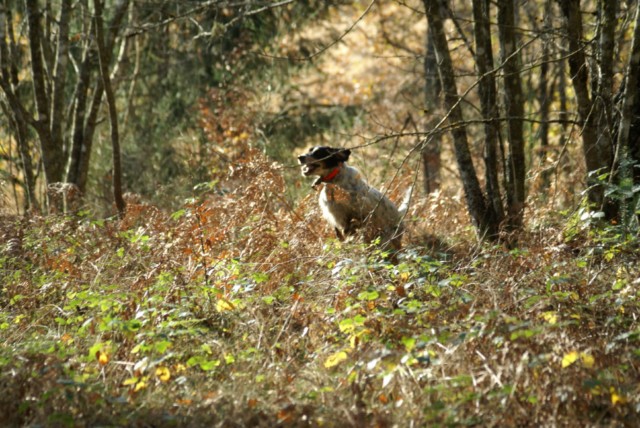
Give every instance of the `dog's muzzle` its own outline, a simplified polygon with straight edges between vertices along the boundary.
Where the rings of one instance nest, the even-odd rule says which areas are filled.
[[[313,159],[308,157],[308,156],[303,155],[298,157],[298,160],[301,166],[301,170],[303,175],[306,176],[310,175],[318,168],[319,164],[315,163]]]

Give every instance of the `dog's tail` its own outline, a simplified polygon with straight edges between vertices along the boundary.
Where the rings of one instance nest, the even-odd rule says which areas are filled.
[[[398,209],[399,212],[402,218],[405,216],[409,207],[412,198],[413,190],[413,185],[408,188]]]

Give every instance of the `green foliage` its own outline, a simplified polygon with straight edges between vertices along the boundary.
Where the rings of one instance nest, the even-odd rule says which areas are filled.
[[[171,214],[146,205],[130,205],[124,220],[95,220],[88,214],[76,218],[50,217],[3,224],[3,232],[14,245],[5,244],[0,255],[1,304],[0,322],[2,381],[1,416],[14,424],[64,424],[71,420],[91,424],[110,424],[128,421],[187,424],[193,421],[251,424],[255,420],[340,424],[352,417],[377,423],[516,425],[539,421],[582,424],[603,417],[611,423],[632,421],[637,415],[639,391],[632,372],[640,337],[638,322],[637,259],[631,243],[591,227],[573,236],[571,246],[582,236],[578,252],[559,245],[548,236],[558,236],[559,229],[521,238],[520,247],[507,251],[499,247],[443,254],[424,250],[415,239],[391,261],[388,253],[356,242],[339,242],[327,238],[324,226],[303,214],[316,204],[308,200],[297,210],[272,197],[281,187],[278,168],[254,151],[251,160],[202,190],[199,201],[187,203]],[[218,192],[235,180],[243,180],[243,190]],[[567,225],[580,225],[574,216],[567,219]]]

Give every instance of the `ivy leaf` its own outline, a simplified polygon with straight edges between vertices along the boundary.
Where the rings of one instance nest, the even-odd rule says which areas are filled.
[[[340,351],[338,352],[333,354],[327,358],[324,364],[325,368],[331,368],[336,366],[348,359],[348,354],[344,351]]]
[[[584,368],[592,368],[595,364],[595,358],[591,354],[580,352],[574,350],[564,355],[562,359],[562,368],[565,368],[573,364],[579,360]]]
[[[358,294],[357,298],[360,300],[372,301],[378,299],[380,295],[377,291],[373,290],[371,291],[364,291]]]
[[[220,360],[203,360],[205,361],[200,361],[199,366],[202,370],[206,371],[210,371],[215,369],[216,368],[220,365]]]
[[[219,312],[231,311],[231,310],[235,309],[235,307],[229,300],[225,299],[218,299],[217,303],[216,304],[216,310]]]
[[[134,388],[134,392],[137,392],[147,387],[148,376],[143,376],[135,386]]]
[[[186,214],[186,210],[185,209],[181,209],[171,214],[171,217],[174,221],[179,219],[185,215]]]
[[[262,297],[262,300],[265,304],[270,305],[275,301],[275,297],[271,296],[266,296]]]
[[[416,344],[416,339],[411,337],[402,337],[401,341],[405,347],[405,348],[407,352],[411,352],[414,348]]]
[[[563,356],[561,366],[562,364],[562,368],[565,368],[571,365],[577,361],[579,357],[579,353],[576,351],[571,351]]]
[[[618,393],[614,387],[610,387],[611,398],[611,402],[614,406],[618,404],[622,405],[627,403],[627,398],[622,395]]]
[[[162,382],[166,382],[170,380],[171,376],[171,374],[168,368],[164,366],[161,366],[156,369],[155,374]]]
[[[581,353],[580,355],[582,363],[583,366],[587,368],[592,368],[595,364],[595,359],[592,355],[585,353]]]
[[[137,384],[139,380],[139,378],[134,376],[125,380],[122,382],[122,386],[129,386]]]
[[[167,351],[168,348],[172,346],[172,343],[169,341],[164,340],[157,342],[154,344],[154,348],[158,353],[163,354]]]
[[[543,312],[540,316],[551,325],[555,325],[556,324],[558,319],[557,314],[553,311],[549,311],[547,312]]]

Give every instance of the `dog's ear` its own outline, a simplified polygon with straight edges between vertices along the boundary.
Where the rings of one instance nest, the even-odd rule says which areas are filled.
[[[337,154],[336,152],[334,156],[341,162],[345,162],[348,161],[351,151],[348,149],[338,149]]]

